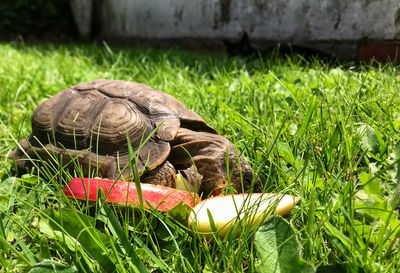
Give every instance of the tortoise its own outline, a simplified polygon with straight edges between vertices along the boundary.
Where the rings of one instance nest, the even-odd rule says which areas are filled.
[[[97,176],[110,179],[132,178],[133,173],[129,150],[130,144],[133,152],[138,152],[135,157],[138,174],[141,174],[141,182],[157,184],[172,187],[176,186],[177,174],[181,174],[193,190],[206,196],[226,186],[229,180],[236,191],[249,190],[255,183],[256,191],[260,190],[259,181],[253,181],[253,171],[242,155],[238,157],[234,145],[210,126],[195,112],[186,108],[182,103],[172,96],[143,84],[119,80],[98,79],[93,81],[79,84],[63,90],[54,96],[44,101],[36,108],[32,117],[32,134],[21,141],[19,146],[8,157],[15,159],[18,170],[23,171],[32,166],[32,159],[39,157],[45,162],[51,162],[55,158],[73,170],[76,165],[72,160],[79,163],[84,176],[90,175],[93,170],[98,170]],[[227,165],[227,149],[229,161]]]

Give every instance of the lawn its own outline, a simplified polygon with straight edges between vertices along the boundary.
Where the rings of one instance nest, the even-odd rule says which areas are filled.
[[[206,240],[196,233],[192,233],[176,219],[176,215],[145,211],[139,208],[121,210],[98,203],[94,206],[66,199],[62,194],[62,188],[71,177],[61,168],[53,176],[45,172],[17,175],[13,163],[5,158],[16,146],[16,142],[31,133],[30,118],[37,104],[69,86],[99,78],[130,80],[143,83],[171,94],[198,113],[221,134],[230,139],[251,164],[263,183],[265,192],[277,192],[300,196],[301,201],[286,219],[297,238],[303,260],[321,272],[398,272],[400,265],[399,241],[400,221],[397,208],[400,200],[400,98],[399,93],[400,69],[395,66],[324,63],[317,59],[306,60],[300,56],[280,56],[275,52],[258,58],[228,57],[219,53],[197,53],[174,50],[111,47],[106,44],[42,44],[26,45],[22,42],[0,44],[0,272],[27,271],[42,261],[42,270],[51,259],[54,265],[84,272],[110,271],[115,268],[119,272],[255,272],[259,271],[260,255],[254,240],[256,229],[244,229],[237,239],[231,236]]]

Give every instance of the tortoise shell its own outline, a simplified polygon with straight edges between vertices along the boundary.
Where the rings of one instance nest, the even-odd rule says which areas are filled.
[[[163,92],[138,83],[118,80],[110,80],[100,79],[67,88],[40,104],[34,112],[32,119],[32,134],[28,140],[43,158],[47,154],[42,149],[53,151],[65,157],[77,157],[87,173],[91,161],[97,164],[104,177],[115,178],[129,161],[128,144],[128,138],[133,152],[138,150],[137,167],[139,173],[145,170],[153,170],[168,158],[171,148],[169,142],[174,139],[181,126],[194,130],[207,132],[215,134],[215,130],[206,124],[200,116],[187,108],[175,98]],[[124,175],[128,175],[131,170],[126,167]]]

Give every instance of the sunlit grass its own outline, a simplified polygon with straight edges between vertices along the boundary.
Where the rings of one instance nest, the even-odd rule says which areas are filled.
[[[16,146],[15,142],[30,134],[30,119],[34,109],[41,101],[70,86],[97,78],[118,79],[141,82],[175,96],[189,108],[197,112],[221,134],[229,138],[257,171],[266,191],[284,193],[301,196],[302,200],[287,219],[296,230],[304,259],[316,267],[321,265],[345,263],[349,271],[395,272],[399,267],[399,222],[397,209],[400,193],[399,147],[400,99],[398,93],[400,69],[396,66],[326,64],[316,59],[306,61],[300,56],[279,56],[275,53],[261,58],[247,59],[214,53],[191,53],[175,50],[106,47],[102,44],[31,45],[17,44],[0,44],[0,263],[3,271],[28,270],[33,264],[49,258],[72,265],[81,271],[98,271],[116,267],[118,271],[131,271],[142,266],[150,270],[158,269],[169,272],[254,272],[256,263],[253,245],[254,230],[246,230],[236,239],[232,236],[207,242],[200,236],[191,233],[184,225],[161,213],[115,209],[99,204],[90,207],[85,203],[76,203],[62,196],[61,189],[71,177],[58,165],[56,172],[16,177],[12,164],[5,157]],[[81,229],[82,234],[76,234],[59,223],[63,217],[72,217]],[[66,214],[62,217],[54,216],[58,210]]]

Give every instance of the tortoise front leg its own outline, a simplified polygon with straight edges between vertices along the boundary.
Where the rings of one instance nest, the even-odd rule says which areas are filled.
[[[174,167],[169,161],[166,161],[154,169],[147,172],[141,177],[141,183],[146,183],[165,186],[173,188],[175,188],[175,182],[177,177],[176,175],[176,171]]]

